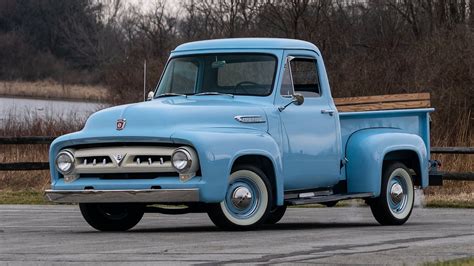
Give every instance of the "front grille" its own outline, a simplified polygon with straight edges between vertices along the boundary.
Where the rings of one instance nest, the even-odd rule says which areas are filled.
[[[148,146],[118,146],[114,147],[97,147],[89,148],[71,149],[75,158],[75,174],[106,174],[129,173],[176,173],[171,163],[171,157],[174,147]]]

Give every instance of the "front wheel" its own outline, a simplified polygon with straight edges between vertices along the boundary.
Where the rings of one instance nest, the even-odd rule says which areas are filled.
[[[265,222],[265,224],[271,225],[274,224],[278,223],[283,217],[287,209],[287,206],[285,205],[281,206],[277,206],[272,209],[269,214]]]
[[[94,203],[79,203],[80,210],[85,220],[94,228],[101,231],[125,231],[135,226],[141,219],[144,213],[144,206],[139,204],[131,204],[119,203],[121,204],[109,203],[100,204]]]
[[[225,198],[221,203],[211,204],[208,209],[208,214],[213,223],[220,228],[228,230],[243,230],[253,228],[263,223],[268,218],[272,203],[272,191],[271,186],[266,176],[260,169],[250,165],[244,165],[236,167],[230,176],[227,190]]]
[[[386,165],[383,171],[381,192],[380,196],[374,199],[370,200],[370,204],[371,210],[376,220],[383,225],[400,225],[405,223],[408,219],[413,209],[414,197],[414,187],[412,179],[408,169],[404,164],[397,162]]]

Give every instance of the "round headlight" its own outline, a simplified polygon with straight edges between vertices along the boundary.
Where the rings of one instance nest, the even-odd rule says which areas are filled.
[[[74,166],[74,156],[68,151],[62,151],[57,155],[56,160],[56,167],[59,172],[63,174],[67,174],[71,172],[73,170]]]
[[[192,160],[191,155],[187,150],[180,148],[174,151],[172,155],[172,164],[175,169],[179,172],[184,172],[189,169],[192,163]]]

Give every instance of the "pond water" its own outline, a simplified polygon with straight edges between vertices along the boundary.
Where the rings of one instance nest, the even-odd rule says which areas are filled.
[[[57,120],[62,119],[68,119],[72,117],[75,119],[84,120],[92,113],[96,111],[107,107],[107,104],[75,101],[47,100],[22,98],[16,98],[0,97],[0,124],[7,119],[14,117],[19,121],[28,121],[32,119],[53,119]]]

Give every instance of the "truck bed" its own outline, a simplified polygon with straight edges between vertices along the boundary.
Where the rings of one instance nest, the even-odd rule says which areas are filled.
[[[429,137],[429,113],[435,110],[430,107],[430,93],[417,93],[413,94],[406,94],[384,95],[359,97],[341,98],[335,98],[335,103],[339,112],[341,128],[342,144],[344,150],[350,135],[359,130],[371,128],[397,128],[409,133],[415,134],[421,137],[424,141],[429,155],[430,140]]]

